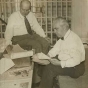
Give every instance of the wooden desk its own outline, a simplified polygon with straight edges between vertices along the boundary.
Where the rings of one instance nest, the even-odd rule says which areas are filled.
[[[29,67],[25,67],[21,68],[21,70],[26,69],[28,69],[28,75],[24,76],[21,75],[15,76],[9,74],[11,73],[13,68],[10,69],[1,75],[0,76],[0,88],[31,88],[32,82],[33,68],[34,64],[32,62],[31,68]],[[28,82],[28,87],[24,87],[26,82],[27,84]]]

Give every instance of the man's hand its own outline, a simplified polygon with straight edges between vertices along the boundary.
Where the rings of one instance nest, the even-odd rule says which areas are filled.
[[[49,37],[45,37],[46,40],[50,43],[51,43],[51,41]]]
[[[19,38],[17,37],[19,36],[13,36],[11,42],[12,40],[12,44],[15,45],[17,44]]]
[[[12,45],[8,45],[6,48],[7,53],[10,54],[11,54],[13,47]]]
[[[51,59],[48,60],[54,65],[58,65],[61,66],[61,65],[60,61],[55,58]]]

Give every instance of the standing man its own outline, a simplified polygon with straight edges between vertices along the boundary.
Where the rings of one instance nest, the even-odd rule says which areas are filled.
[[[85,56],[85,52],[84,47],[81,40],[78,35],[77,35],[69,29],[69,25],[67,21],[65,19],[61,18],[56,18],[53,23],[53,28],[57,36],[57,37],[62,38],[58,40],[54,46],[49,52],[48,55],[53,59],[50,59],[51,64],[49,64],[46,66],[45,67],[43,71],[41,80],[39,88],[53,88],[53,83],[55,82],[54,79],[57,76],[62,75],[69,76],[73,78],[77,78],[82,75],[83,75],[83,74],[85,70],[84,64]],[[54,58],[57,54],[58,56],[58,58]]]
[[[20,3],[20,11],[19,11],[12,13],[8,20],[8,22],[5,33],[5,38],[7,46],[7,49],[10,50],[12,49],[12,44],[19,44],[23,49],[30,50],[31,48],[35,49],[36,54],[37,53],[42,52],[47,54],[49,45],[48,41],[47,41],[48,39],[45,35],[44,31],[38,23],[34,15],[31,11],[31,4],[29,0],[22,0]]]

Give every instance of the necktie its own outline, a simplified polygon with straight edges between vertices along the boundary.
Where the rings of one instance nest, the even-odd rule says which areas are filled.
[[[58,37],[60,38],[56,38],[59,39],[64,40],[64,37]]]
[[[62,40],[64,40],[64,37],[59,38]]]
[[[31,28],[30,24],[29,23],[27,18],[25,17],[24,16],[25,24],[26,28],[28,33],[31,35],[33,34]]]

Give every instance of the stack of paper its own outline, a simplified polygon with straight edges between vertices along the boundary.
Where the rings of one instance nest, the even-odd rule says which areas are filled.
[[[26,57],[32,56],[33,55],[33,51],[28,51],[24,52],[20,52],[14,53],[15,52],[11,53],[11,59],[21,58]]]
[[[32,50],[28,51],[23,49],[17,44],[18,45],[13,45],[13,49],[10,55],[6,54],[5,53],[4,57],[14,59],[26,57],[33,56],[34,51]]]
[[[15,59],[19,58],[28,57],[33,55],[33,50],[29,51],[24,50],[18,45],[14,45],[13,47],[13,51],[12,49],[10,56],[9,54],[4,54],[4,58],[1,58],[0,63],[0,74],[4,73],[6,71],[15,65],[13,61],[10,59]],[[29,62],[30,64],[30,61]]]
[[[18,45],[14,45],[13,48],[13,50],[11,54],[11,59],[21,58],[26,57],[32,56],[33,54],[33,50],[28,51],[23,49],[17,44]]]

